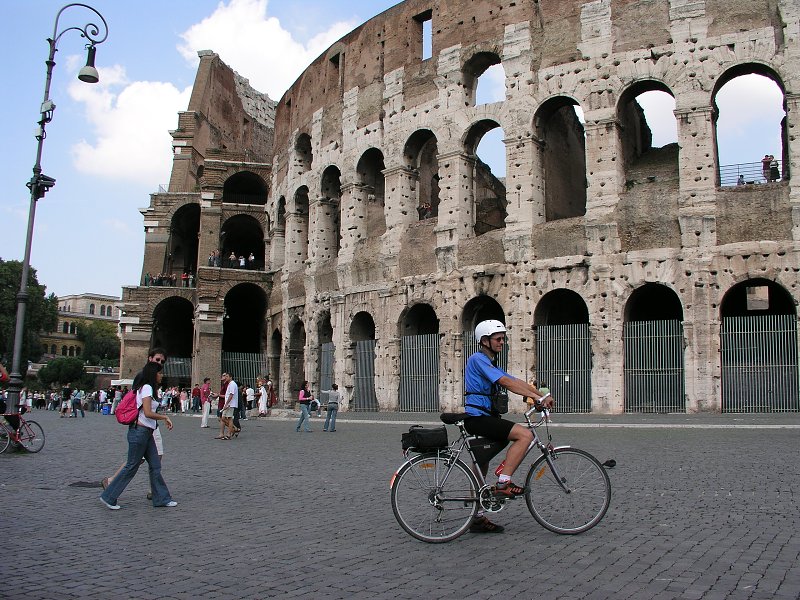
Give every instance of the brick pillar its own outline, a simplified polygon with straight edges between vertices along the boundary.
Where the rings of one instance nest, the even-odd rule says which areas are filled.
[[[437,240],[437,265],[440,272],[447,273],[455,269],[458,263],[457,251],[459,240],[474,236],[474,209],[473,176],[475,165],[475,158],[460,151],[442,153],[438,157],[440,180],[440,201],[438,209],[438,223],[435,229]]]

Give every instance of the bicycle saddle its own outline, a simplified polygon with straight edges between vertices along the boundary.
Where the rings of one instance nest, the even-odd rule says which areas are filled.
[[[442,413],[440,416],[440,420],[444,423],[453,425],[469,416],[465,413]]]

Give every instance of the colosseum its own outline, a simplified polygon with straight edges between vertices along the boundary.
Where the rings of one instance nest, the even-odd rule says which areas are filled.
[[[304,378],[320,391],[335,381],[346,391],[345,411],[439,411],[463,406],[463,364],[475,346],[471,331],[484,318],[501,319],[509,329],[509,348],[502,358],[510,373],[548,383],[562,412],[774,412],[799,410],[797,309],[800,278],[800,188],[789,176],[800,169],[800,6],[796,0],[406,0],[361,25],[320,54],[277,103],[255,90],[211,51],[203,51],[188,110],[178,115],[170,183],[142,210],[146,234],[141,282],[122,291],[123,376],[130,376],[143,364],[149,346],[165,346],[170,354],[167,374],[174,383],[190,384],[229,370],[242,383],[269,372],[285,405],[291,404]],[[730,186],[723,180],[717,145],[717,93],[728,81],[746,74],[759,74],[775,82],[783,94],[779,176]],[[656,89],[673,97],[678,142],[656,148],[637,96]],[[505,150],[505,174],[495,175],[475,151],[484,136],[498,127]],[[504,100],[476,103],[478,79],[497,64],[504,72]]]

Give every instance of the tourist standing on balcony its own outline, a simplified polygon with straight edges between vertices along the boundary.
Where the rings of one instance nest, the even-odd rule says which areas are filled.
[[[770,166],[771,158],[769,154],[765,154],[764,158],[761,160],[762,168],[762,174],[766,182],[770,182]]]

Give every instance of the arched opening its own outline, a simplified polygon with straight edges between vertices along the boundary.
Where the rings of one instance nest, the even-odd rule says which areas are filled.
[[[585,215],[586,209],[586,190],[587,186],[586,171],[585,134],[579,115],[576,111],[577,103],[569,97],[557,97],[549,100],[543,104],[537,112],[534,122],[536,132],[541,144],[540,150],[545,194],[545,220],[551,221]]]
[[[70,357],[74,357],[75,348],[74,346],[70,346],[68,352],[68,356]]]
[[[307,380],[305,372],[305,357],[306,335],[304,325],[302,321],[298,320],[291,326],[289,333],[289,344],[288,353],[290,386],[289,393],[292,397],[291,405],[293,405],[299,391],[302,387],[303,380]]]
[[[548,388],[558,400],[557,412],[591,412],[591,346],[588,307],[580,295],[570,290],[560,289],[545,294],[537,303],[534,315],[536,338],[536,378],[538,386]]]
[[[751,63],[736,66],[723,73],[717,81],[713,95],[716,146],[719,169],[719,185],[726,186],[770,183],[790,178],[789,167],[788,128],[786,114],[785,88],[781,79],[775,72],[763,65]]]
[[[656,413],[685,412],[683,311],[680,300],[672,289],[660,284],[648,283],[632,292],[624,310],[625,320],[623,329],[624,351],[625,412]]]
[[[416,190],[416,207],[420,220],[438,217],[439,195],[438,149],[436,136],[429,130],[425,129],[416,131],[408,140],[404,149],[404,160],[407,167],[411,169],[416,178],[413,186]]]
[[[242,283],[233,287],[226,295],[224,301],[223,328],[222,351],[227,352],[260,354],[262,350],[262,341],[264,329],[264,318],[267,307],[267,296],[259,286],[249,283]]]
[[[170,222],[169,239],[167,245],[168,249],[163,271],[167,275],[175,274],[179,277],[182,273],[195,273],[197,269],[201,207],[196,203],[191,203],[183,206],[175,212]]]
[[[375,336],[375,323],[370,314],[365,312],[359,312],[352,319],[349,334],[351,345],[352,358],[354,365],[353,391],[351,401],[351,409],[357,411],[377,411],[378,407],[375,389],[375,368],[374,364],[376,343]]]
[[[326,311],[320,316],[317,326],[317,336],[320,349],[319,354],[319,378],[320,400],[323,406],[327,405],[327,397],[320,392],[323,390],[330,390],[332,382],[334,384],[335,362],[335,346],[333,342],[333,330],[330,318],[330,313]]]
[[[71,322],[73,323],[70,323],[70,328],[69,333],[75,335],[77,334],[77,326],[75,322]]]
[[[175,385],[186,386],[190,385],[194,334],[194,307],[189,300],[175,296],[163,300],[155,308],[153,312],[153,321],[150,348],[161,347],[167,351],[167,361],[164,366],[165,385]]]
[[[62,325],[62,333],[67,334],[69,333],[69,323],[65,321]]]
[[[485,320],[497,320],[505,324],[505,316],[502,306],[493,298],[486,295],[480,295],[468,301],[463,310],[461,320],[463,334],[462,338],[463,344],[463,350],[464,368],[468,358],[479,349],[479,344],[474,335],[476,325]],[[509,336],[507,336],[505,345],[498,358],[498,366],[502,369],[507,370],[510,342]]]
[[[359,238],[376,237],[381,236],[386,230],[386,226],[384,210],[385,200],[385,179],[383,173],[385,169],[384,157],[381,151],[376,148],[370,148],[361,156],[356,168],[359,183],[365,188],[366,196],[366,210],[362,212],[365,216],[365,222],[358,222]],[[359,215],[359,221],[363,217]]]
[[[782,286],[770,280],[755,278],[736,284],[726,293],[720,307],[721,329],[721,368],[722,412],[795,412],[800,410],[800,388],[799,381],[796,305],[792,297]]]
[[[68,354],[68,349],[66,345],[64,345],[61,350],[61,354],[66,357]]]
[[[297,175],[310,171],[312,167],[313,157],[312,150],[311,137],[305,133],[301,133],[298,137],[295,146],[295,160],[297,167]]]
[[[230,203],[254,205],[266,205],[268,197],[268,187],[260,175],[247,171],[243,171],[233,175],[226,180],[223,187],[223,203]]]
[[[503,152],[503,180],[493,173],[491,166],[478,154],[487,133],[498,130],[502,141],[503,134],[499,124],[491,120],[482,120],[471,127],[465,139],[465,151],[476,158],[472,174],[472,187],[474,206],[474,233],[479,236],[490,231],[505,228],[505,220],[507,216],[507,205],[505,181],[505,161]],[[491,157],[496,160],[498,156]]]
[[[93,303],[89,305],[89,314],[94,316],[95,312],[95,303],[94,305]],[[103,316],[105,312],[105,307],[101,305],[101,316]]]
[[[499,55],[491,52],[479,52],[466,62],[463,69],[463,76],[466,106],[470,106],[497,102],[505,99],[505,73]]]
[[[222,265],[228,268],[242,268],[256,270],[263,270],[265,265],[264,236],[261,225],[253,216],[240,214],[232,217],[225,221],[220,232],[220,242]]]
[[[289,234],[289,252],[288,257],[290,270],[295,271],[301,270],[308,257],[309,215],[309,207],[308,188],[302,185],[296,192],[294,197],[293,204],[291,228]]]
[[[439,320],[433,308],[427,304],[416,304],[408,309],[401,318],[399,325],[401,348],[399,399],[400,411],[431,412],[439,411],[439,357],[440,353],[439,334]]]
[[[50,347],[50,354],[55,355],[57,352],[57,348],[55,344],[52,344]]]
[[[341,171],[335,166],[329,166],[323,171],[320,190],[321,196],[317,209],[315,229],[317,239],[316,258],[318,262],[326,262],[337,258],[340,246],[341,228],[340,208],[341,200]]]

